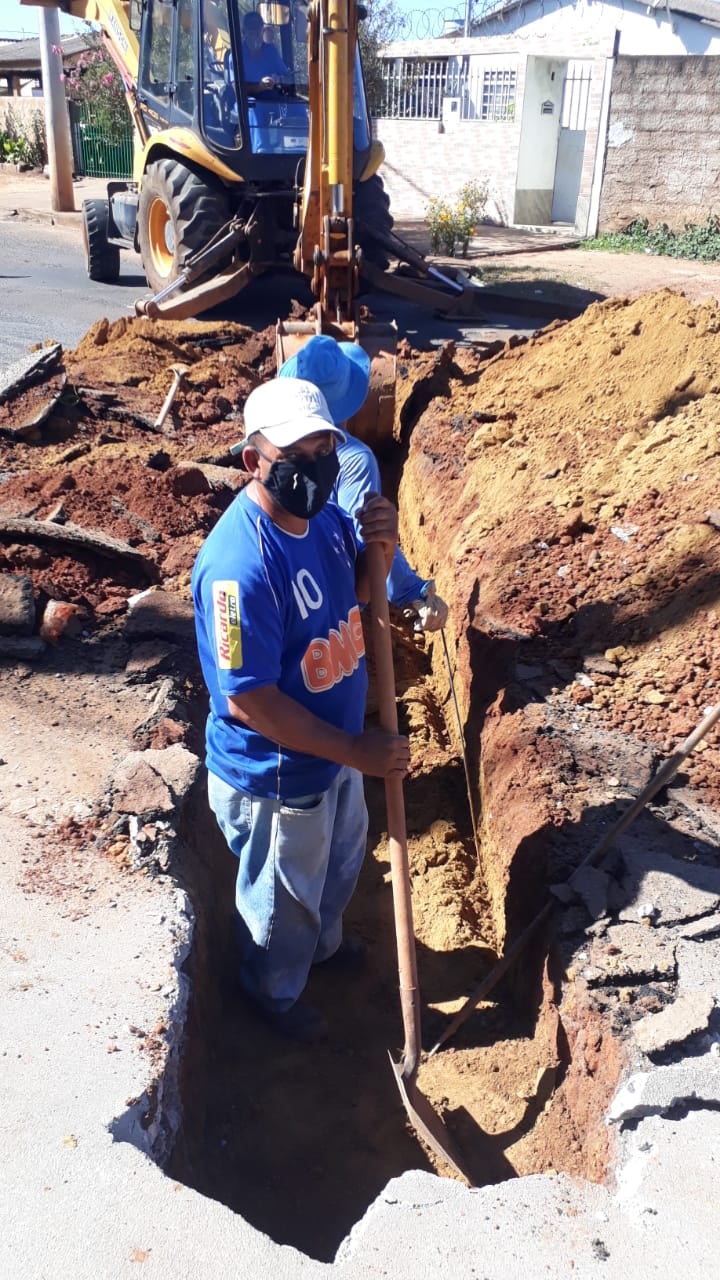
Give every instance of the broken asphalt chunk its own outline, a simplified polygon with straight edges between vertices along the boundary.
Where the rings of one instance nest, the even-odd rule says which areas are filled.
[[[0,635],[0,657],[6,657],[31,661],[37,659],[44,653],[46,646],[44,641],[40,635],[22,636],[10,636]]]
[[[32,581],[27,575],[0,574],[0,636],[30,636],[34,630],[36,613]]]
[[[172,657],[179,652],[179,647],[166,641],[158,640],[140,641],[134,645],[125,667],[126,673],[136,681],[150,680],[167,668]]]
[[[34,352],[20,358],[0,372],[0,402],[18,393],[32,383],[54,372],[60,361],[62,354],[62,346],[58,343]]]
[[[662,853],[643,854],[622,849],[622,857],[627,872],[622,881],[622,897],[624,905],[618,913],[621,921],[638,921],[645,903],[652,903],[656,910],[656,921],[663,925],[676,925],[695,918],[704,916],[717,909],[720,904],[720,870],[697,863],[684,862]]]
[[[683,995],[677,995],[673,1002],[660,1012],[648,1015],[632,1025],[633,1036],[640,1049],[647,1054],[659,1053],[673,1046],[681,1044],[692,1036],[707,1029],[709,1019],[714,1007],[713,996],[704,991],[695,990]]]
[[[144,593],[137,597],[125,624],[124,632],[126,639],[165,639],[180,643],[187,642],[195,643],[193,603],[169,592],[159,590]]]
[[[127,543],[95,530],[88,530],[73,524],[59,525],[49,521],[39,521],[27,518],[3,516],[0,511],[0,538],[9,537],[14,541],[52,544],[86,551],[106,558],[124,561],[142,572],[145,577],[153,581],[159,576],[157,566],[149,559]]]

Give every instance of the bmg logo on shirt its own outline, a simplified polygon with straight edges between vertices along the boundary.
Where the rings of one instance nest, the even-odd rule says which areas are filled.
[[[242,668],[242,644],[239,603],[239,583],[235,581],[214,581],[212,585],[215,639],[218,667],[223,670],[236,670]]]
[[[347,621],[341,620],[338,629],[331,629],[328,638],[318,637],[311,641],[302,660],[301,667],[304,683],[311,693],[320,693],[330,689],[344,678],[353,674],[365,652],[361,615],[359,607],[355,605],[350,610]]]

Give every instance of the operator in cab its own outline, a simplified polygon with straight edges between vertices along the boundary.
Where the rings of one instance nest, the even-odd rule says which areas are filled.
[[[292,82],[293,76],[274,44],[263,38],[267,28],[258,10],[245,14],[242,25],[242,51],[243,71],[245,83],[266,91]]]

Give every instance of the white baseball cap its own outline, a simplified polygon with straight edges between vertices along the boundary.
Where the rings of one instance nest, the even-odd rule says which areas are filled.
[[[322,392],[313,383],[300,379],[286,377],[263,383],[252,391],[245,404],[243,416],[246,438],[257,432],[261,432],[268,442],[281,449],[317,432],[331,432],[341,444],[346,440],[345,435],[334,423]]]

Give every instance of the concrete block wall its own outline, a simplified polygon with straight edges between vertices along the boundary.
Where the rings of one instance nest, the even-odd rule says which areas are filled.
[[[682,228],[684,222],[702,223],[710,213],[720,213],[720,57],[619,57],[613,77],[605,168],[600,202],[599,227],[602,232],[621,229],[637,218],[646,217],[652,225],[665,221],[674,231]]]

